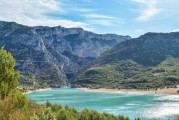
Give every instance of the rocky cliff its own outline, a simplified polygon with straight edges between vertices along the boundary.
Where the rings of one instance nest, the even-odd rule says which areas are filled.
[[[82,28],[65,28],[60,26],[54,27],[37,26],[33,27],[24,26],[13,22],[6,22],[0,21],[0,47],[2,47],[8,51],[12,53],[16,60],[16,69],[20,71],[22,75],[21,80],[24,81],[31,83],[33,81],[47,82],[49,84],[55,86],[62,86],[67,84],[67,79],[69,80],[81,69],[104,52],[112,47],[118,43],[130,39],[130,36],[122,36],[114,34],[97,34],[83,30]]]

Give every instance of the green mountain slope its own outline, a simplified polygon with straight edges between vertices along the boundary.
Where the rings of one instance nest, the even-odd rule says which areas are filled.
[[[98,88],[102,87],[109,88],[129,88],[146,89],[164,87],[166,86],[171,87],[175,87],[175,85],[179,84],[179,33],[148,33],[138,38],[129,40],[121,43],[111,49],[103,54],[90,65],[79,74],[76,78],[76,80],[73,85],[75,87],[79,86],[86,87]]]

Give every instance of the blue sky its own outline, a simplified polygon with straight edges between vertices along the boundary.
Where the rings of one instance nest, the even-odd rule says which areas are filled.
[[[147,32],[166,32],[179,31],[179,0],[0,0],[0,20],[5,21],[14,21],[24,25],[33,26],[39,25],[50,26],[56,26],[60,25],[66,27],[81,27],[87,30],[98,33],[114,33],[122,35],[129,35],[133,37],[137,37]]]

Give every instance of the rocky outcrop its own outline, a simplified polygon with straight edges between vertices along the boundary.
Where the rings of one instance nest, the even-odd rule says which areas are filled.
[[[47,27],[41,26],[31,27],[20,25],[16,23],[12,22],[4,22],[0,21],[0,47],[2,47],[8,51],[12,53],[16,60],[16,69],[20,71],[24,79],[33,80],[37,80],[41,82],[46,82],[52,85],[59,86],[67,84],[67,80],[71,79],[77,72],[85,66],[104,52],[120,42],[130,39],[130,36],[122,36],[114,34],[97,34],[83,30],[82,28],[65,28],[60,26],[54,27]]]

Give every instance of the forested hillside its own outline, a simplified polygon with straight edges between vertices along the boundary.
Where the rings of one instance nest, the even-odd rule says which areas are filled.
[[[148,33],[138,38],[125,41],[117,45],[111,49],[107,51],[98,58],[91,63],[87,68],[80,72],[81,74],[78,75],[74,84],[74,87],[81,87],[79,86],[86,87],[99,88],[103,87],[108,88],[126,88],[131,89],[129,88],[146,89],[156,88],[171,87],[176,87],[179,83],[179,33],[178,32],[174,33]]]

